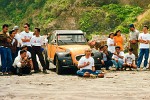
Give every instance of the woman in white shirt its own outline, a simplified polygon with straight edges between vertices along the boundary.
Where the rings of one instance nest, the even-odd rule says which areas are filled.
[[[113,37],[114,37],[114,33],[110,33],[108,39],[107,38],[108,51],[111,51],[109,52],[114,53],[115,51],[115,43]]]

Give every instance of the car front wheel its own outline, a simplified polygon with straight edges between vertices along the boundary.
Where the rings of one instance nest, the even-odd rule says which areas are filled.
[[[62,75],[62,68],[58,59],[58,57],[56,57],[56,73],[60,75],[61,73]]]

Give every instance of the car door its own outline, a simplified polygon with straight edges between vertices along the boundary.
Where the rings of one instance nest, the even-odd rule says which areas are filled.
[[[56,39],[56,35],[54,33],[49,37],[48,46],[48,57],[52,62],[54,59],[54,58],[56,51],[57,46]]]

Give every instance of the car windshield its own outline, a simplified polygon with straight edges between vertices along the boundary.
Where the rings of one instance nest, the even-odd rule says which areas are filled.
[[[86,43],[85,38],[83,34],[59,34],[58,36],[57,34],[58,44],[85,44]]]

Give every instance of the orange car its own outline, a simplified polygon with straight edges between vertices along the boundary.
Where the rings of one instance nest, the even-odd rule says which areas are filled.
[[[48,61],[52,61],[55,66],[56,64],[56,70],[57,74],[61,74],[63,72],[63,68],[77,68],[77,65],[79,60],[84,54],[85,47],[86,48],[90,48],[87,44],[84,34],[85,33],[80,30],[55,30],[49,37],[48,39],[47,54]]]
[[[77,65],[79,60],[84,54],[84,50],[85,48],[89,48],[89,47],[86,42],[86,40],[84,34],[81,30],[55,30],[50,36],[48,39],[47,53],[47,57],[49,61],[52,61],[55,66],[56,64],[56,72],[59,74],[61,74],[63,70],[64,66],[66,68],[78,68],[76,67]]]

